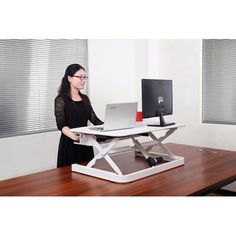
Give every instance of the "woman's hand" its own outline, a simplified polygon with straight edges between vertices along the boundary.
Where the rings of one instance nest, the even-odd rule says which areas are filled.
[[[78,141],[77,142],[80,140],[80,136],[79,136],[73,132],[71,131],[69,127],[66,126],[62,128],[62,131],[65,136],[66,134],[66,136],[74,141]]]
[[[80,136],[76,135],[78,134],[73,133],[72,141],[73,140],[78,142],[80,140]]]

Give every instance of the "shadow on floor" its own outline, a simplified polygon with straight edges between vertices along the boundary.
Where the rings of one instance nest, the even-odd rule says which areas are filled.
[[[217,189],[219,190],[215,190],[214,192],[207,194],[207,196],[236,196],[236,192],[231,191],[223,189]]]

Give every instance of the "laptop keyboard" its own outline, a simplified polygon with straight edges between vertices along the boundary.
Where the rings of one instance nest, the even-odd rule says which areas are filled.
[[[88,128],[91,130],[96,131],[104,131],[105,133],[104,128],[105,127],[99,127],[93,126]],[[145,124],[141,123],[140,124],[138,123],[133,127],[128,127],[119,129],[121,130],[126,129],[130,129],[139,127],[146,126]],[[118,129],[112,129],[115,130],[120,130]],[[108,129],[107,131],[109,131]]]
[[[104,129],[104,127],[89,127],[90,130],[99,131],[103,131]]]

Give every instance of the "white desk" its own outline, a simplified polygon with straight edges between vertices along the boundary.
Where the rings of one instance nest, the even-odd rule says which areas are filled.
[[[173,155],[169,149],[165,147],[162,143],[165,139],[180,127],[182,127],[185,125],[175,124],[175,125],[163,127],[159,127],[145,126],[145,125],[130,129],[119,130],[102,132],[93,130],[88,127],[83,127],[71,129],[75,133],[80,136],[80,142],[75,142],[75,144],[81,145],[85,145],[94,146],[98,150],[98,154],[85,166],[77,164],[72,164],[72,171],[81,173],[104,179],[109,180],[115,182],[124,183],[133,181],[179,166],[184,164],[184,158],[182,157]],[[115,162],[111,159],[110,155],[118,152],[127,151],[132,151],[130,150],[136,151],[136,153],[142,154],[147,161],[151,161],[156,159],[149,156],[161,156],[165,162],[150,167],[133,173],[124,175]],[[96,161],[103,158],[107,161],[114,171],[114,172],[107,171],[98,169],[93,167]],[[132,139],[134,145],[122,148],[115,148],[115,147],[119,141],[126,139]],[[111,137],[106,144],[107,144],[104,148],[96,139],[96,135],[102,136],[106,136]],[[151,141],[141,143],[137,138],[143,135],[151,137]],[[149,151],[156,145],[160,147],[163,153],[154,153]],[[164,131],[162,130],[166,131],[165,135],[161,137],[157,138],[153,132]],[[150,162],[148,162],[150,166]]]

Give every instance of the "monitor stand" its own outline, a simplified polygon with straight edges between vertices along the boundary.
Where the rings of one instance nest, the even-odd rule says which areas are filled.
[[[176,123],[167,123],[165,122],[163,114],[160,114],[159,116],[159,120],[160,120],[159,124],[148,124],[148,126],[150,126],[163,127],[173,125]]]

